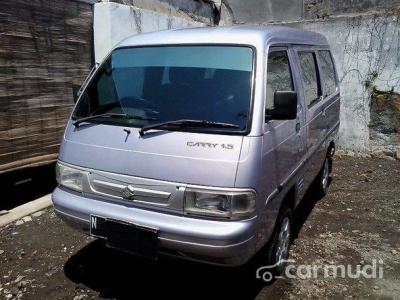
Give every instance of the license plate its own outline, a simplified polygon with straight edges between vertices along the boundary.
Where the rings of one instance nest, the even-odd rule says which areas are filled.
[[[158,232],[156,229],[145,227],[135,224],[126,222],[92,215],[90,225],[90,234],[100,238],[105,239],[108,247],[119,249],[130,253],[147,257],[153,259],[157,258],[158,240]]]

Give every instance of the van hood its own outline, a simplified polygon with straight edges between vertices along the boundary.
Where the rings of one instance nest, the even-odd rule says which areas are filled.
[[[244,136],[223,135],[174,131],[155,130],[147,132],[144,136],[140,137],[136,128],[126,128],[118,126],[99,124],[86,124],[76,128],[70,121],[65,132],[60,151],[59,160],[69,164],[101,171],[138,177],[190,184],[225,187],[234,187],[237,167]],[[130,130],[129,134],[124,129]]]

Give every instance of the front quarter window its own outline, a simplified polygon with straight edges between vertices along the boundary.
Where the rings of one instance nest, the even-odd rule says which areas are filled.
[[[253,60],[253,48],[241,46],[161,46],[159,47],[138,47],[116,49],[96,73],[83,93],[74,112],[74,118],[81,118],[99,114],[110,113],[133,115],[143,117],[142,119],[117,118],[96,118],[93,122],[113,125],[141,127],[157,123],[184,119],[203,120],[233,124],[239,128],[223,129],[241,132],[247,130],[250,112],[252,88]],[[213,131],[221,129],[208,128],[207,130]]]
[[[272,108],[274,101],[274,95],[276,91],[293,91],[294,89],[292,76],[289,61],[288,55],[286,50],[273,50],[268,54],[267,71],[267,77],[266,100],[266,109]]]

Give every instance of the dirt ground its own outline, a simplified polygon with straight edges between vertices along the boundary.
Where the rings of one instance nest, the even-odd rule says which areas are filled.
[[[69,228],[58,219],[50,209],[22,221],[0,228],[0,299],[72,299],[77,300],[95,298],[115,299],[152,298],[217,298],[254,299],[341,298],[400,299],[400,161],[352,158],[335,158],[333,179],[327,196],[319,200],[308,195],[296,214],[296,227],[297,236],[291,250],[291,257],[296,265],[351,265],[355,271],[357,265],[366,266],[377,260],[384,278],[324,278],[321,273],[315,278],[308,279],[294,278],[282,278],[269,285],[256,277],[255,268],[257,261],[240,268],[222,268],[163,258],[155,262],[123,254],[117,251],[104,248],[102,244]]]

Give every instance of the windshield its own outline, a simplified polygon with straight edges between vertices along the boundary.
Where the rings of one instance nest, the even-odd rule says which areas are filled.
[[[215,128],[204,128],[208,131],[244,131],[247,127],[250,111],[252,74],[253,66],[253,51],[250,47],[232,46],[160,46],[156,47],[144,47],[124,48],[115,50],[96,73],[83,93],[73,115],[74,119],[83,118],[94,115],[110,113],[138,116],[144,118],[124,118],[112,117],[92,119],[90,122],[124,126],[142,127],[157,123],[185,119],[202,120],[232,124],[238,126],[227,129]],[[200,130],[196,127],[191,129]]]

